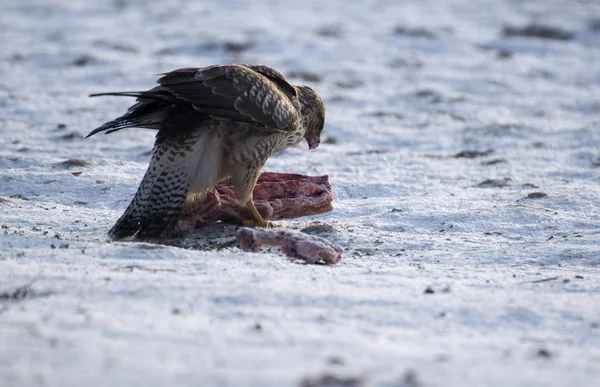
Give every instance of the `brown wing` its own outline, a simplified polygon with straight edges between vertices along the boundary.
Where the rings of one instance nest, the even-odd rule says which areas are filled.
[[[297,90],[282,74],[267,66],[247,65],[219,65],[202,68],[187,68],[176,70],[166,74],[158,80],[161,90],[167,92],[183,102],[191,103],[196,110],[204,113],[240,121],[256,123],[278,131],[286,131],[296,127],[298,120],[298,111]]]

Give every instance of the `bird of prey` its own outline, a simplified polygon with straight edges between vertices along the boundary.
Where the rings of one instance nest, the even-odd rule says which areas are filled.
[[[159,85],[147,91],[101,93],[90,96],[127,96],[138,98],[125,114],[93,130],[87,137],[100,132],[108,133],[132,127],[158,130],[149,166],[134,197],[124,213],[108,233],[115,239],[130,237],[138,239],[154,239],[169,235],[175,228],[186,200],[201,199],[220,181],[230,179],[241,205],[249,207],[254,219],[246,220],[245,225],[265,227],[267,223],[258,212],[252,200],[252,192],[262,168],[269,156],[297,144],[304,138],[307,142],[310,150],[319,145],[325,117],[325,106],[318,94],[309,87],[292,85],[279,71],[265,65],[229,64],[197,68],[184,68],[163,74],[158,80]]]

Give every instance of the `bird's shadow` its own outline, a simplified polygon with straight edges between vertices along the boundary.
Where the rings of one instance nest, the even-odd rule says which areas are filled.
[[[239,226],[234,224],[222,223],[219,222],[215,223],[210,223],[197,228],[181,237],[172,237],[161,241],[161,244],[189,249],[204,251],[218,251],[228,249],[238,249],[238,244],[236,238],[236,230]]]
[[[236,236],[236,231],[241,225],[223,222],[217,222],[215,223],[209,223],[196,228],[192,231],[180,236],[163,239],[159,241],[154,241],[157,245],[162,245],[178,247],[186,249],[217,252],[226,250],[231,251],[240,251],[239,245]],[[315,235],[324,237],[327,235],[331,236],[336,230],[333,226],[319,222],[313,222],[307,227],[301,227],[287,226],[285,229],[300,231],[310,235]],[[272,251],[277,253],[280,248],[265,246],[261,251],[266,252]],[[289,258],[290,261],[301,264],[307,264],[305,260],[299,259]],[[312,264],[323,265],[327,265],[322,262],[315,262]]]

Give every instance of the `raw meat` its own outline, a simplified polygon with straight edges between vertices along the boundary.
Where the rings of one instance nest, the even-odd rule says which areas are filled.
[[[253,199],[257,209],[265,220],[291,219],[306,216],[325,213],[332,210],[333,191],[327,175],[321,176],[306,176],[298,174],[263,172],[259,178],[253,192]],[[179,228],[183,231],[192,229],[203,224],[217,221],[234,222],[240,223],[244,220],[253,219],[249,209],[238,204],[236,192],[228,181],[217,184],[214,190],[209,192],[204,200],[193,202],[185,207],[179,222]]]

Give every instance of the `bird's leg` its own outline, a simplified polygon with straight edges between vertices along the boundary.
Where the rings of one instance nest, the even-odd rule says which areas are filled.
[[[251,227],[272,227],[272,224],[264,220],[258,211],[252,199],[252,192],[260,173],[260,168],[247,167],[243,170],[235,171],[232,175],[232,183],[235,188],[238,195],[238,201],[243,206],[247,206],[252,213],[253,219],[243,221],[244,226]]]
[[[263,228],[273,227],[272,223],[265,221],[256,208],[251,197],[247,204],[248,207],[253,215],[254,219],[246,220],[243,221],[244,226],[249,227],[265,227]]]

